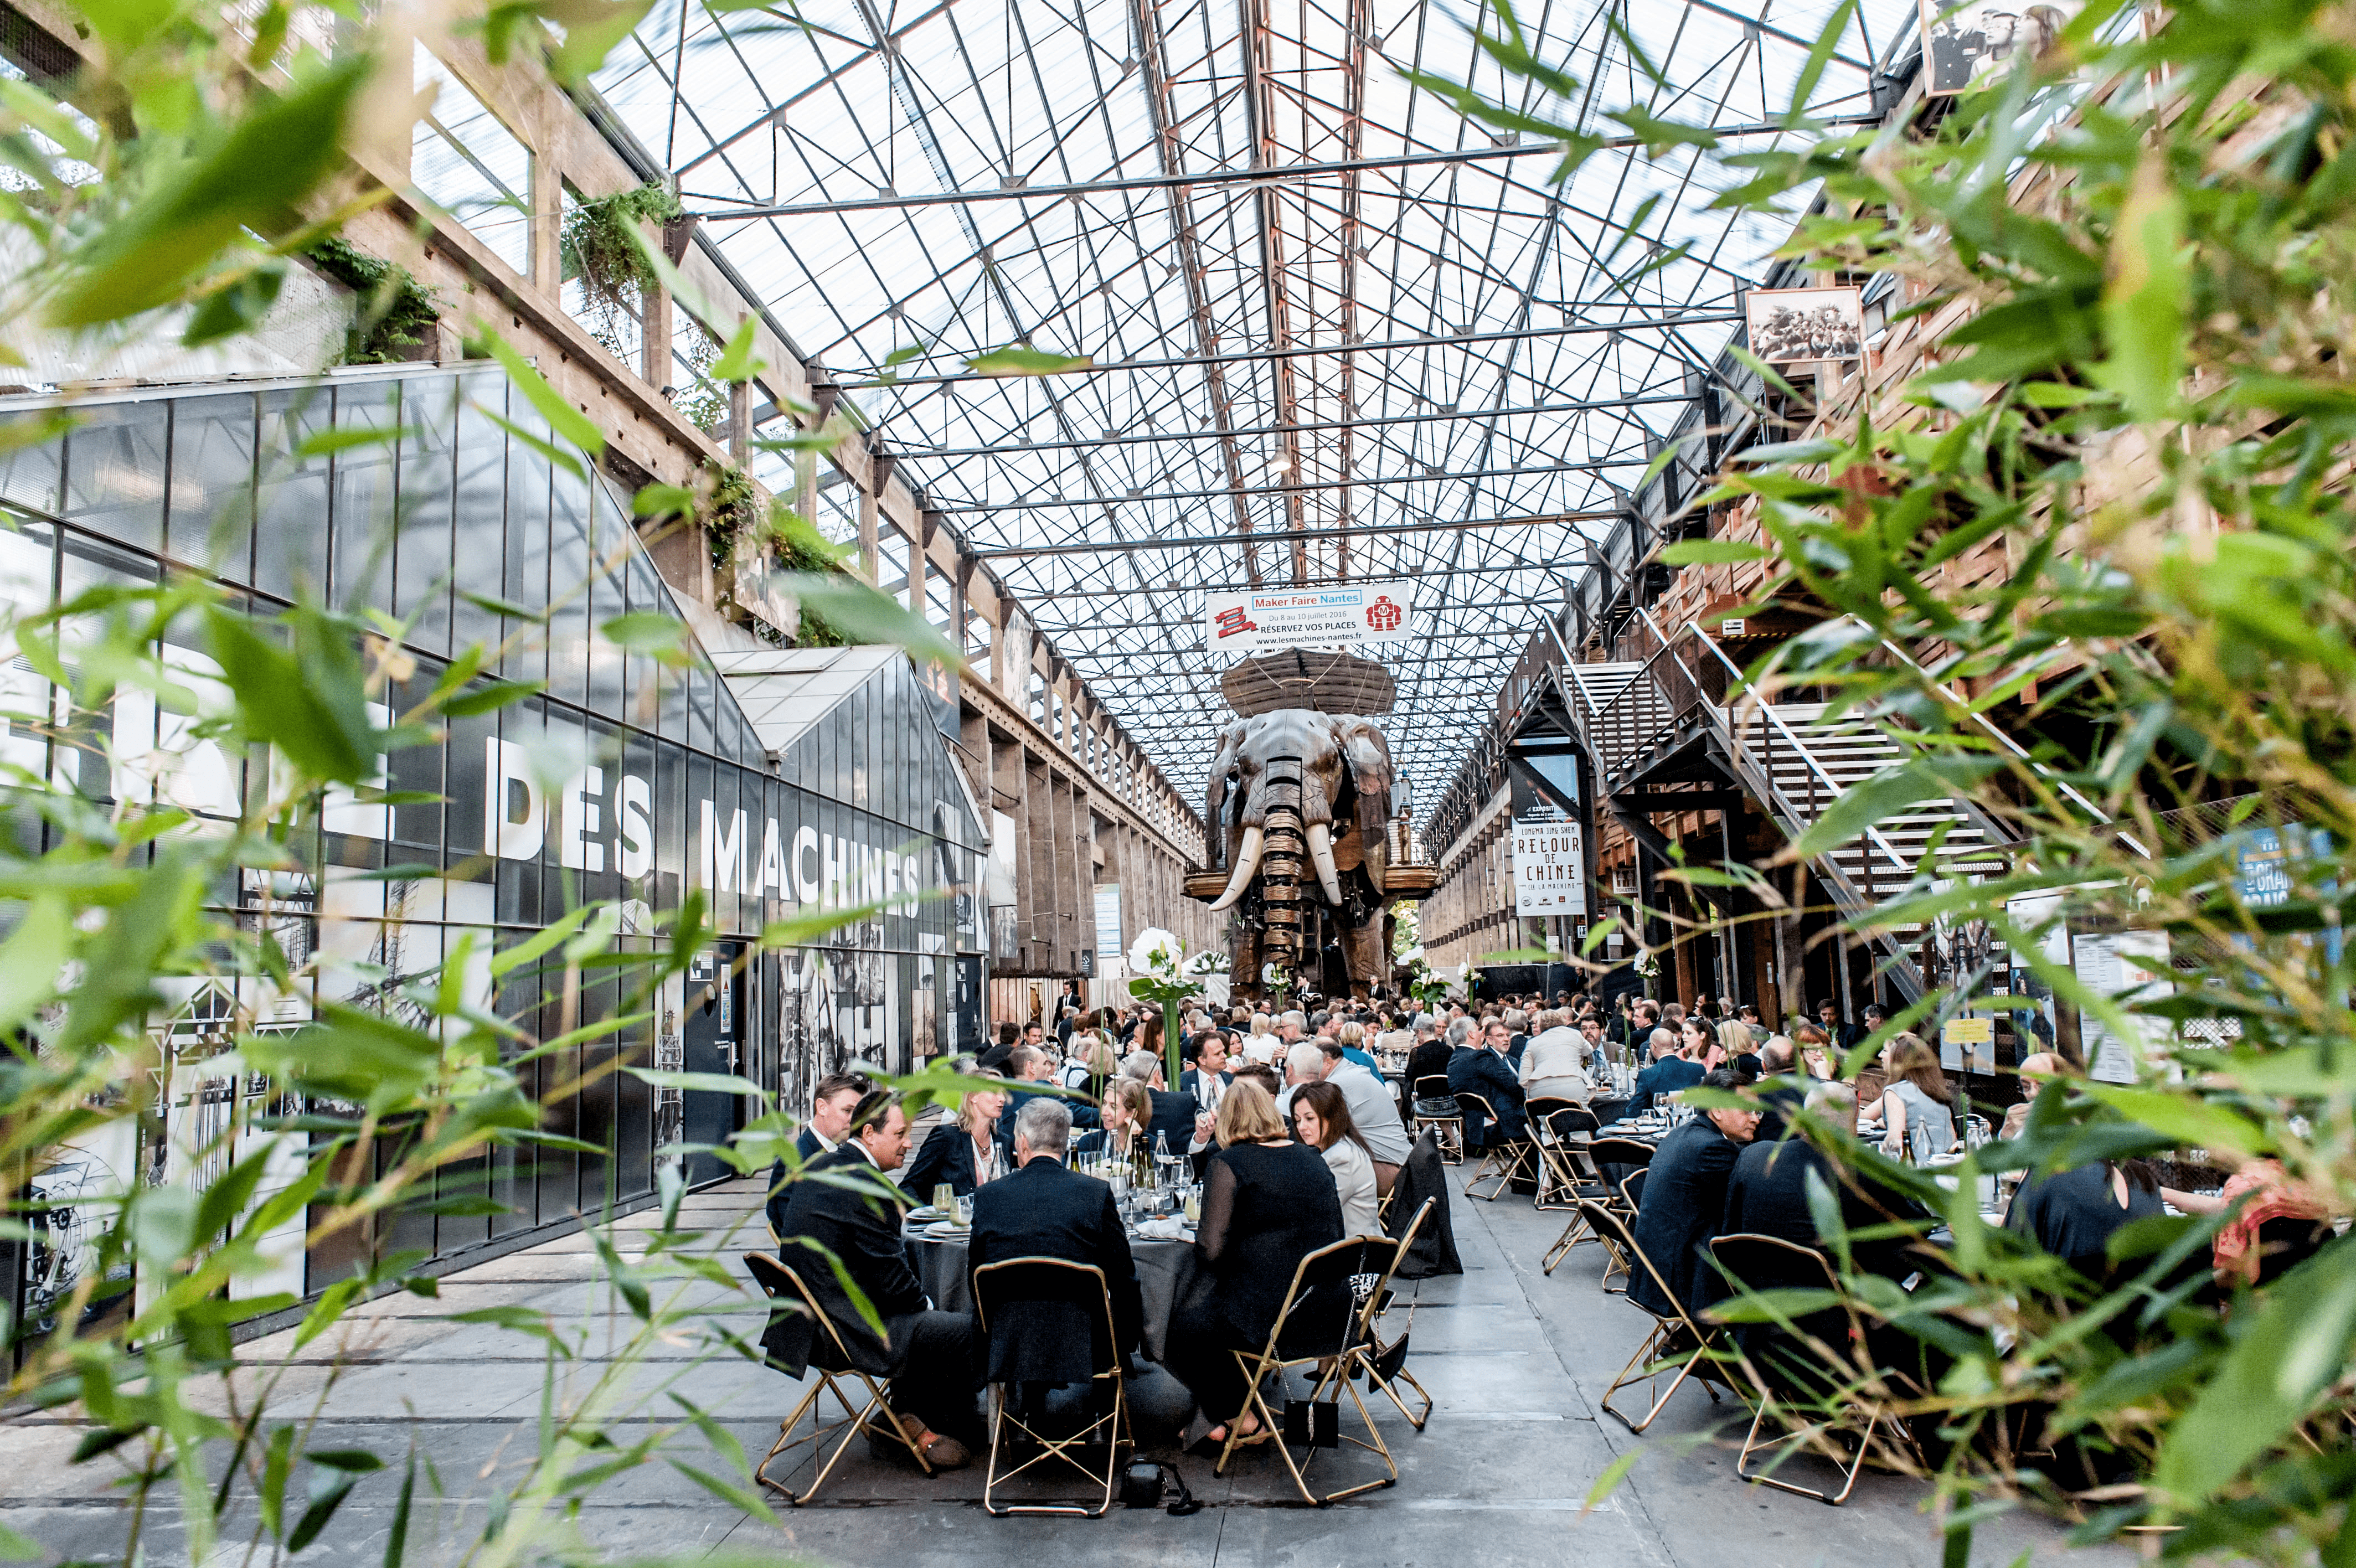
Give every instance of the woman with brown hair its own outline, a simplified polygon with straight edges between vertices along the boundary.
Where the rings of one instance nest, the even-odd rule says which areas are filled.
[[[1380,1235],[1379,1205],[1372,1151],[1355,1126],[1342,1090],[1331,1083],[1318,1082],[1297,1087],[1290,1105],[1294,1129],[1301,1140],[1320,1151],[1333,1178],[1342,1209],[1344,1235]]]
[[[1215,1113],[1219,1150],[1207,1163],[1196,1244],[1198,1262],[1214,1281],[1208,1295],[1181,1309],[1173,1325],[1164,1364],[1192,1392],[1205,1417],[1215,1424],[1207,1437],[1225,1442],[1229,1423],[1241,1417],[1247,1436],[1258,1431],[1258,1419],[1244,1413],[1249,1391],[1231,1350],[1257,1351],[1266,1344],[1301,1258],[1344,1236],[1338,1189],[1321,1153],[1290,1137],[1271,1098],[1257,1081],[1238,1075]]]
[[[1901,1032],[1884,1049],[1883,1061],[1890,1078],[1879,1098],[1858,1108],[1859,1121],[1880,1119],[1884,1125],[1883,1146],[1890,1150],[1906,1149],[1917,1163],[1947,1152],[1955,1144],[1954,1097],[1936,1051],[1912,1032]]]

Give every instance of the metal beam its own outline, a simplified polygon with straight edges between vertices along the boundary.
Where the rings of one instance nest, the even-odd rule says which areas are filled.
[[[1148,502],[1215,499],[1229,496],[1290,496],[1357,485],[1374,486],[1421,483],[1436,483],[1580,472],[1601,472],[1645,465],[1642,453],[1624,458],[1528,467],[1398,475],[1366,476],[1273,486],[1183,492],[1152,492],[1138,495],[1018,500],[961,505],[931,504],[930,509],[945,514],[999,513],[1052,508],[1113,507]],[[1330,530],[1287,530],[1312,538],[1332,538]],[[1282,536],[1265,530],[1255,530],[1249,538],[1261,542]],[[1159,541],[1142,541],[1149,547],[1159,548]],[[1418,524],[1415,528],[1445,526]]]
[[[1437,349],[1476,344],[1653,329],[1672,330],[1690,325],[1742,321],[1740,312],[1723,310],[1685,310],[1665,315],[1625,318],[1614,321],[1566,323],[1557,326],[1362,342],[1312,345],[1218,355],[1199,355],[1153,359],[1132,358],[1082,366],[1055,375],[1087,375],[1271,361],[1304,356]],[[925,385],[979,382],[996,383],[1012,379],[966,371],[929,375],[904,375],[855,382],[836,381],[841,390],[872,390]]]
[[[1443,412],[1394,415],[1374,415],[1342,421],[1311,422],[1290,427],[1264,426],[1233,431],[1209,430],[1164,432],[1108,434],[1097,440],[1003,443],[983,447],[928,448],[893,443],[889,453],[897,459],[920,460],[994,456],[1011,453],[1090,449],[1097,447],[1255,438],[1294,431],[1305,433],[1365,429],[1377,426],[1601,411],[1655,405],[1690,406],[1694,398],[1682,392],[1497,409],[1452,409]]]
[[[1081,541],[1049,545],[1005,547],[976,549],[970,553],[983,561],[1009,559],[1229,546],[1244,542],[1236,535],[1184,536],[1138,541]],[[1622,514],[1613,509],[1461,520],[1444,523],[1355,524],[1354,532],[1363,535],[1436,532],[1494,527],[1568,525],[1587,521],[1617,520]],[[1288,542],[1289,532],[1258,531],[1250,537],[1258,542]],[[1312,539],[1329,537],[1325,529],[1300,530]]]
[[[1459,149],[1378,157],[1130,177],[1051,186],[1008,185],[995,189],[932,192],[784,205],[749,205],[694,214],[712,223],[901,209],[948,204],[1058,200],[1123,192],[1237,184],[1261,185],[1308,180],[1381,169],[1464,164],[1532,156],[1560,156],[1560,144],[1544,143],[1499,147]],[[1775,121],[1708,129],[1719,139],[1788,133],[1792,128]],[[1882,124],[1880,115],[1830,116],[1817,123],[1832,127],[1858,127]],[[1631,135],[1604,139],[1601,148],[1624,150],[1643,146],[1642,138]],[[766,116],[746,129],[756,129],[771,117]]]

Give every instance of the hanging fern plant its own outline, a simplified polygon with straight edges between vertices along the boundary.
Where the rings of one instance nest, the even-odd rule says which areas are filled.
[[[423,345],[439,320],[443,304],[438,292],[418,282],[407,270],[388,260],[368,254],[337,235],[319,241],[304,254],[320,272],[359,295],[358,315],[348,336],[344,363],[354,364],[402,362],[412,357],[405,351]]]
[[[658,282],[630,230],[642,221],[661,225],[682,215],[677,197],[661,185],[650,184],[600,198],[580,200],[573,205],[565,220],[561,241],[562,274],[566,281],[580,279],[592,301],[637,312],[639,301]]]

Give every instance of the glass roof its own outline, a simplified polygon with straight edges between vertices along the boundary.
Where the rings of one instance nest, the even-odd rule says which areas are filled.
[[[1391,744],[1419,798],[1436,800],[1539,619],[1558,607],[1604,521],[1686,402],[1687,368],[1709,365],[1788,227],[1711,209],[1730,176],[1694,146],[1633,146],[1615,109],[1717,127],[1734,152],[1771,146],[1836,0],[1771,0],[1753,14],[1710,0],[1552,0],[1518,17],[1536,55],[1582,83],[1569,101],[1538,94],[1477,56],[1467,25],[1497,26],[1494,13],[1399,0],[834,0],[715,14],[697,0],[660,0],[598,84],[626,124],[680,179],[683,201],[803,349],[827,368],[929,501],[993,568],[1106,705],[1180,787],[1197,792],[1225,706],[1202,629],[1205,590],[1412,577],[1419,642],[1388,664],[1400,689]],[[1808,98],[1818,118],[1869,114],[1872,69],[1915,25],[1915,0],[1862,0]],[[1620,139],[1558,187],[1553,149],[1494,133],[1402,79],[1411,69],[1456,79],[1553,121]],[[1096,361],[1091,373],[997,379],[966,373],[965,358],[1013,342]]]

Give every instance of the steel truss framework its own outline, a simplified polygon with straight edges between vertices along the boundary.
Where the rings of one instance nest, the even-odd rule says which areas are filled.
[[[1180,786],[1198,785],[1222,707],[1200,623],[1205,588],[1412,576],[1422,645],[1399,657],[1392,747],[1413,787],[1437,795],[1524,646],[1672,421],[1789,227],[1714,209],[1727,176],[1689,145],[1650,155],[1608,113],[1621,106],[1719,129],[1740,151],[1773,144],[1834,0],[1769,0],[1754,13],[1710,0],[1536,0],[1518,17],[1537,53],[1584,84],[1571,101],[1538,97],[1477,55],[1462,16],[1494,30],[1491,8],[1390,0],[847,0],[713,13],[697,0],[660,0],[597,85],[638,138],[680,176],[683,200],[927,496],[1023,601],[1023,611]],[[1877,73],[1916,23],[1914,0],[1868,0],[1854,12],[1804,106],[1819,121],[1870,117]],[[1552,151],[1495,136],[1400,78],[1409,69],[1469,80],[1496,99],[1617,140],[1558,186]],[[991,379],[962,372],[965,357],[1012,342],[1096,360],[1089,374]]]

